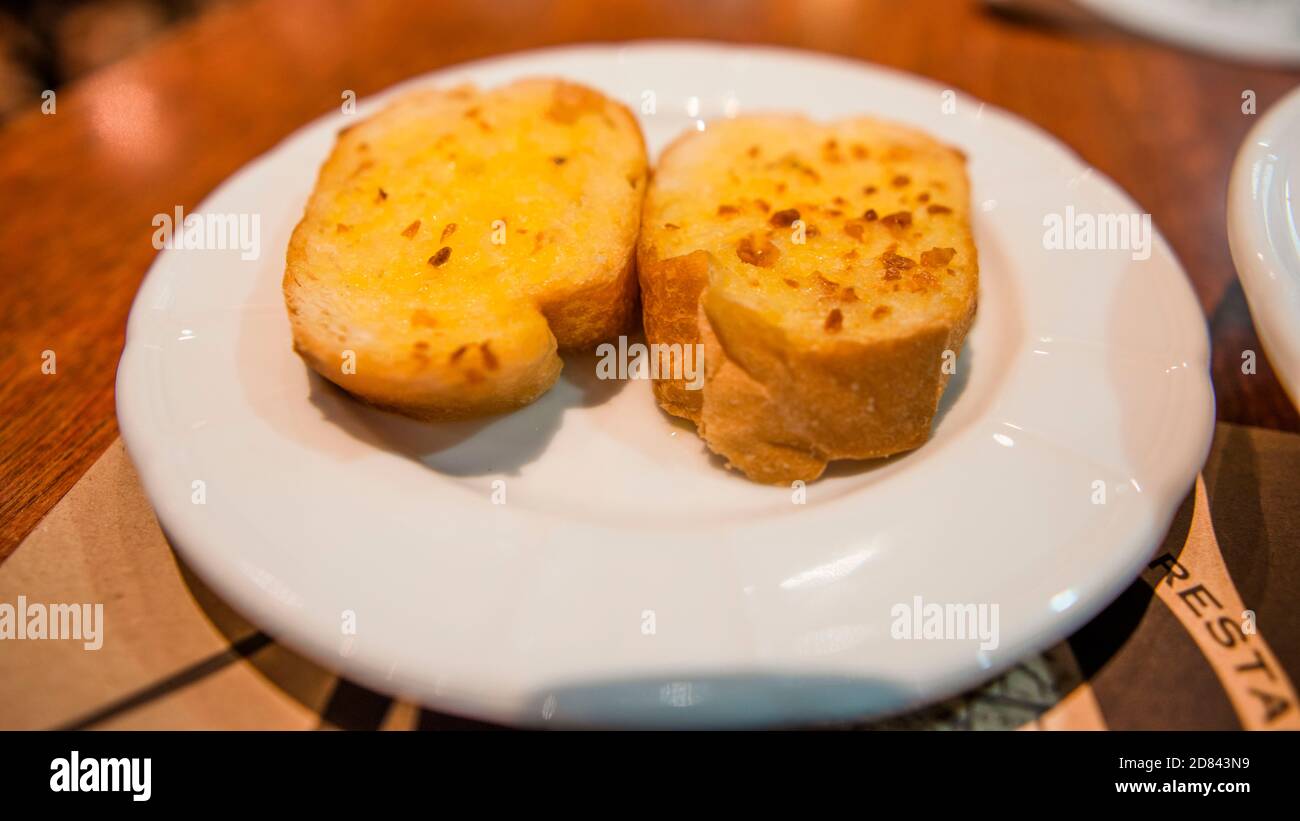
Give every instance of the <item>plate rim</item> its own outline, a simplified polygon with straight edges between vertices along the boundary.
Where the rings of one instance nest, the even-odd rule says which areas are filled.
[[[1300,132],[1300,85],[1297,85],[1267,110],[1251,128],[1241,143],[1231,169],[1227,197],[1227,232],[1232,259],[1246,297],[1253,323],[1278,380],[1295,406],[1300,410],[1300,326],[1285,312],[1286,300],[1274,298],[1285,286],[1281,278],[1272,274],[1277,271],[1288,273],[1288,266],[1266,234],[1271,212],[1254,192],[1253,183],[1257,169],[1269,163],[1268,156],[1281,131],[1293,121],[1295,131]],[[1300,173],[1300,151],[1293,150],[1293,162]],[[1292,278],[1300,286],[1300,271],[1292,271]]]
[[[1300,66],[1300,42],[1274,41],[1267,42],[1251,41],[1238,35],[1224,37],[1221,30],[1218,38],[1209,35],[1204,24],[1174,20],[1153,14],[1151,9],[1122,0],[1076,0],[1088,11],[1108,22],[1126,30],[1173,46],[1248,65],[1267,66]]]

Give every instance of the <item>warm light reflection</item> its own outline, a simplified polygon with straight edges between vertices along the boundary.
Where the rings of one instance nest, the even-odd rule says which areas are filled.
[[[107,150],[116,155],[118,160],[131,163],[156,159],[165,154],[160,148],[170,141],[161,116],[157,99],[148,88],[132,83],[120,83],[116,85],[96,89],[88,95],[92,128]]]

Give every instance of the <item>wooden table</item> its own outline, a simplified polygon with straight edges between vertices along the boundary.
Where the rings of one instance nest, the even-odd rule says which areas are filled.
[[[975,0],[767,0],[613,0],[547,3],[539,0],[443,0],[430,4],[365,0],[261,0],[225,6],[175,30],[143,52],[58,92],[56,113],[43,116],[37,105],[0,129],[0,537],[1,562],[116,438],[113,385],[129,305],[155,253],[151,243],[153,214],[194,207],[219,182],[299,126],[339,105],[343,89],[365,96],[409,76],[493,54],[563,43],[651,38],[702,38],[783,45],[846,55],[922,74],[1019,114],[1058,136],[1150,211],[1188,271],[1212,331],[1214,380],[1220,420],[1300,432],[1300,420],[1272,376],[1251,323],[1226,243],[1224,203],[1228,172],[1237,147],[1255,118],[1242,112],[1242,92],[1254,91],[1261,114],[1300,80],[1300,74],[1231,64],[1146,41],[1096,23],[1048,24],[991,13]],[[1258,373],[1242,374],[1242,352],[1259,353]],[[44,351],[55,351],[56,373],[42,372]]]

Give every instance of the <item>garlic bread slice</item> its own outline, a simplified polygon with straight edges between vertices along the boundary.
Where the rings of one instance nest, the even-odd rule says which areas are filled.
[[[626,330],[636,317],[635,241],[648,168],[643,139],[631,112],[593,89],[559,80],[529,79],[484,92],[471,86],[409,92],[372,117],[341,132],[289,243],[283,288],[297,353],[321,375],[367,402],[423,419],[463,418],[505,411],[533,401],[554,383],[562,366],[557,350],[589,348]]]
[[[678,139],[662,156],[645,201],[638,255],[645,327],[650,343],[704,345],[704,380],[696,391],[685,380],[661,379],[654,384],[658,401],[667,412],[693,420],[707,445],[752,479],[776,484],[817,478],[830,460],[882,457],[914,448],[927,441],[936,408],[977,308],[978,264],[969,221],[969,190],[963,154],[914,129],[866,118],[822,124],[797,116],[754,116],[716,122]]]

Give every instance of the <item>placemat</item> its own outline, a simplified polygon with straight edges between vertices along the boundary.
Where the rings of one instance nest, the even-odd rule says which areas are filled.
[[[1066,641],[1022,662],[983,687],[920,711],[882,721],[827,725],[831,729],[1300,729],[1293,679],[1300,668],[1300,615],[1292,600],[1300,585],[1300,436],[1220,423],[1209,459],[1147,569],[1109,608]],[[6,605],[102,604],[101,633],[96,639],[0,639],[0,728],[317,729],[489,729],[495,726],[434,712],[353,683],[279,644],[235,612],[189,571],[170,548],[118,439],[0,567],[0,620]]]

